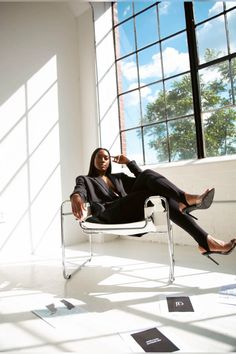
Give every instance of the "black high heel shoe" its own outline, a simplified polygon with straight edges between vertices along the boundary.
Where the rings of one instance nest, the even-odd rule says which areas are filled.
[[[213,188],[207,192],[202,199],[202,200],[200,203],[192,205],[189,205],[186,201],[187,206],[184,208],[183,208],[182,212],[189,215],[190,216],[195,219],[198,220],[196,217],[189,213],[191,212],[198,209],[206,209],[210,207],[213,201],[215,192],[215,188]]]
[[[224,251],[207,251],[200,253],[204,256],[206,256],[212,261],[216,264],[218,265],[220,264],[209,255],[213,254],[228,255],[233,251],[236,246],[236,239],[232,239],[230,242],[232,243],[232,247],[227,251],[223,252]]]

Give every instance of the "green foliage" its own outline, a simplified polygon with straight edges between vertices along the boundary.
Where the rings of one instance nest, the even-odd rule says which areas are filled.
[[[170,91],[161,91],[155,101],[147,105],[146,114],[144,118],[144,124],[156,123],[150,129],[146,128],[144,133],[148,139],[149,147],[156,150],[156,156],[158,161],[175,160],[182,160],[196,157],[196,134],[193,116],[193,103],[191,85],[191,80],[189,75],[185,75],[178,81],[173,81]],[[199,84],[201,96],[201,102],[206,152],[206,156],[216,156],[236,153],[236,110],[232,105],[232,90],[230,78],[230,74],[228,62],[223,63],[209,67],[205,73],[200,73],[199,78]],[[220,53],[218,53],[211,49],[207,49],[205,53],[205,60],[209,61],[218,57]],[[232,60],[231,72],[234,76],[236,72],[236,60]],[[211,74],[214,79],[207,81],[207,74]]]

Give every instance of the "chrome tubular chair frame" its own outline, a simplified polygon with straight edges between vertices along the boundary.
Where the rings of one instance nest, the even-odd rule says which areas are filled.
[[[90,223],[85,220],[79,223],[83,233],[89,235],[89,254],[87,259],[74,270],[70,274],[67,270],[66,250],[64,228],[64,218],[69,215],[72,215],[72,212],[65,212],[64,209],[66,203],[70,203],[69,199],[61,203],[61,235],[62,257],[63,275],[65,279],[69,279],[72,275],[83,267],[87,262],[91,261],[93,254],[93,235],[100,234],[121,235],[124,230],[128,236],[140,233],[166,233],[168,236],[169,269],[169,276],[168,283],[172,284],[174,280],[174,268],[175,262],[174,257],[174,253],[173,230],[169,215],[169,206],[166,198],[159,196],[151,196],[146,200],[144,205],[145,217],[144,221],[126,224],[102,224]],[[154,226],[153,210],[158,203],[162,206],[162,214],[164,209],[165,219],[166,230],[158,230],[158,226]],[[149,202],[151,202],[153,206],[149,207]],[[148,227],[151,225],[155,227]]]

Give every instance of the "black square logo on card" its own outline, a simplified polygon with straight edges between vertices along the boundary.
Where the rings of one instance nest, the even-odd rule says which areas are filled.
[[[136,333],[130,335],[134,338],[134,339],[142,348],[145,352],[173,352],[179,350],[173,343],[156,328],[153,328],[146,330]]]
[[[168,308],[169,312],[194,312],[194,310],[190,300],[188,296],[181,296],[177,297],[169,297],[165,298],[167,299]]]

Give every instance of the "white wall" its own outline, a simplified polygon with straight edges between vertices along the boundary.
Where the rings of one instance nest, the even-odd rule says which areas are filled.
[[[11,2],[0,4],[0,42],[1,46],[0,67],[0,155],[1,164],[0,185],[0,221],[6,221],[0,224],[0,254],[8,258],[26,254],[34,250],[45,253],[60,245],[60,231],[59,208],[61,201],[67,198],[73,189],[75,178],[78,174],[87,172],[91,152],[101,143],[98,134],[98,126],[103,125],[102,142],[115,152],[119,150],[117,123],[117,108],[114,99],[114,92],[104,91],[104,115],[97,115],[95,61],[92,13],[89,7],[76,18],[66,2],[50,3]],[[235,237],[236,221],[234,216],[236,211],[236,198],[235,181],[236,161],[235,157],[231,159],[215,159],[153,167],[168,177],[182,188],[191,192],[201,192],[207,187],[216,186],[216,199],[222,202],[216,203],[208,210],[196,213],[202,226],[219,237],[225,239]],[[187,243],[191,242],[185,233],[176,227],[175,238],[178,242]],[[100,73],[99,82],[106,79],[106,73],[114,73],[110,55],[105,66],[111,70]],[[80,240],[77,228],[71,230],[68,222],[70,241]],[[111,37],[109,32],[104,38],[109,42]],[[109,90],[115,84],[107,81]],[[106,16],[109,10],[103,5]],[[102,11],[97,19],[102,19]]]
[[[59,208],[61,201],[69,196],[73,187],[75,177],[83,166],[82,152],[83,144],[81,128],[81,114],[79,100],[80,93],[78,65],[80,61],[77,31],[77,22],[66,2],[53,3],[43,2],[20,2],[12,3],[0,3],[0,43],[1,47],[0,66],[0,155],[1,165],[0,188],[0,232],[1,236],[0,243],[1,256],[6,255],[13,258],[34,251],[43,251],[44,254],[60,244],[60,233]]]

